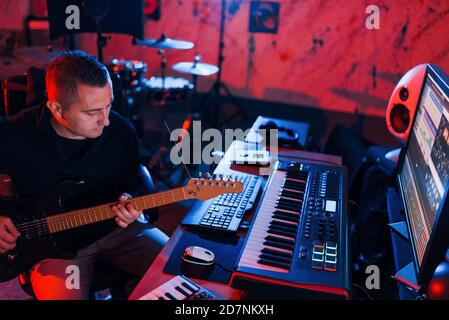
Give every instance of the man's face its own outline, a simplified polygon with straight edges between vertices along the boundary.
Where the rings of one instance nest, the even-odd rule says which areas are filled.
[[[104,127],[109,126],[109,115],[113,98],[112,84],[109,81],[108,84],[102,88],[89,86],[81,84],[78,85],[78,100],[70,106],[63,109],[61,117],[56,120],[66,128],[66,129],[79,138],[97,138],[102,134]]]

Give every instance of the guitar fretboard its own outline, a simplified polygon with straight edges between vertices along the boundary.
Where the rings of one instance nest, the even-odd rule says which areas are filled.
[[[183,187],[163,192],[138,197],[122,202],[116,202],[89,208],[87,209],[76,210],[65,213],[47,217],[45,220],[48,227],[48,232],[53,233],[62,231],[90,224],[114,218],[116,215],[112,208],[113,206],[121,203],[124,204],[132,204],[139,211],[154,208],[192,198],[191,191],[185,187]]]

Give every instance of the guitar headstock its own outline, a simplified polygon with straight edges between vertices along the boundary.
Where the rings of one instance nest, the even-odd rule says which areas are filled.
[[[229,193],[239,193],[243,191],[243,184],[239,181],[235,181],[235,179],[229,178],[211,176],[213,177],[199,178],[192,178],[185,187],[187,191],[190,198],[196,198],[200,200],[208,200],[222,194]]]

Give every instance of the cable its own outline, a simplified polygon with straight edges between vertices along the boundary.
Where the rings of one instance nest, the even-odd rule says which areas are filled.
[[[367,297],[370,300],[374,300],[368,292],[363,287],[356,283],[352,283],[352,286],[357,288],[361,290]]]

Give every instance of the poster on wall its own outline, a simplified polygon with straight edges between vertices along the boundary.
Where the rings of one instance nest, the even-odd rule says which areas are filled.
[[[250,7],[249,28],[249,32],[254,33],[271,33],[276,34],[278,30],[279,25],[279,21],[280,3],[276,2],[266,1],[251,1]]]

